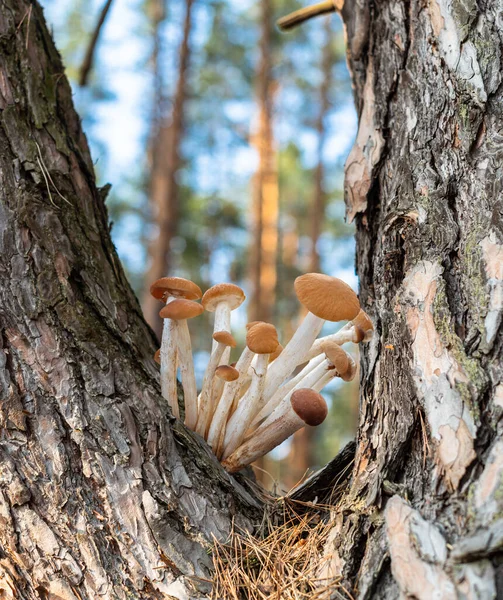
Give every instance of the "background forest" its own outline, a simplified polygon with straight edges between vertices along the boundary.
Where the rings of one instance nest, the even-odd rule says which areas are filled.
[[[302,6],[293,0],[56,0],[44,0],[44,6],[74,90],[75,101],[91,145],[99,185],[112,184],[107,201],[116,247],[151,326],[159,332],[158,305],[151,305],[145,292],[153,280],[168,273],[190,278],[205,289],[218,282],[231,281],[243,287],[248,297],[235,334],[242,345],[245,320],[266,319],[276,324],[283,342],[289,339],[300,315],[292,284],[296,276],[307,271],[320,271],[340,277],[355,287],[353,228],[345,224],[342,194],[343,165],[356,131],[356,118],[345,59],[342,25],[338,18],[316,19],[290,34],[281,34],[271,25],[279,17]],[[329,461],[343,444],[353,437],[356,426],[358,395],[356,382],[341,385],[338,378],[323,391],[331,407],[327,421],[315,430],[302,430],[279,448],[261,466],[289,487],[302,477],[307,468]],[[202,376],[211,344],[210,322],[199,320],[192,332],[197,376]],[[262,474],[263,483],[270,486],[272,479]],[[326,334],[335,329],[331,323]]]

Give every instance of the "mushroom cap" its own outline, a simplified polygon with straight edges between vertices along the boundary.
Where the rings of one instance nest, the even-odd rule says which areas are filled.
[[[246,338],[246,344],[251,351],[257,354],[272,354],[277,348],[279,344],[276,328],[271,324],[263,322],[259,322],[249,329]]]
[[[290,399],[291,405],[294,411],[307,425],[316,426],[322,423],[325,419],[328,413],[328,407],[322,395],[309,388],[302,388],[293,392]]]
[[[218,342],[230,347],[235,348],[237,343],[233,336],[229,332],[225,331],[220,331],[213,334],[213,339]]]
[[[354,336],[353,341],[358,344],[359,343],[365,340],[366,333],[357,325],[354,325]]]
[[[228,365],[219,365],[215,371],[215,375],[219,378],[227,382],[234,381],[239,378],[239,371],[232,366]]]
[[[374,329],[373,324],[366,312],[362,309],[358,314],[353,320],[353,325],[361,329],[363,333],[363,340],[360,341],[368,342],[372,338]]]
[[[322,345],[322,350],[325,354],[327,358],[334,366],[336,370],[339,375],[346,374],[350,367],[350,362],[347,354],[337,343],[331,342],[327,342]]]
[[[150,288],[151,295],[158,300],[165,301],[168,296],[173,296],[179,298],[185,298],[189,300],[195,300],[201,298],[202,292],[200,288],[196,284],[189,280],[178,277],[165,277],[155,281]]]
[[[263,323],[263,321],[254,321],[247,323],[246,326],[245,325],[247,331],[248,331],[253,327],[258,324]]]
[[[202,305],[191,300],[179,298],[170,302],[160,310],[159,315],[162,318],[167,318],[175,320],[180,320],[193,318],[200,315],[205,311]]]
[[[155,353],[153,358],[156,363],[160,364],[160,347]]]
[[[243,291],[239,286],[233,284],[223,283],[213,286],[205,292],[201,301],[204,308],[210,312],[214,312],[218,304],[222,302],[228,303],[231,311],[237,308],[242,304],[246,297]]]
[[[273,353],[270,354],[269,359],[269,363],[270,363],[276,359],[281,353],[283,351],[283,347],[280,342],[278,345],[276,349]]]
[[[352,320],[357,316],[360,310],[360,306],[359,301],[354,291],[344,282],[338,278],[316,273],[309,273],[304,275],[297,277],[294,284],[296,294],[300,302],[313,314],[322,319],[330,321]]]

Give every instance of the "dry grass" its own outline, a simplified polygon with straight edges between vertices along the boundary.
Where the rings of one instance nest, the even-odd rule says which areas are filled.
[[[325,544],[332,526],[329,508],[317,506],[315,512],[304,512],[297,509],[306,507],[285,499],[276,499],[266,514],[259,534],[255,536],[235,528],[226,543],[214,542],[213,559],[215,571],[212,596],[213,600],[326,600],[337,590],[342,598],[353,598],[336,579],[321,579],[320,570],[331,559],[331,555],[324,555]]]

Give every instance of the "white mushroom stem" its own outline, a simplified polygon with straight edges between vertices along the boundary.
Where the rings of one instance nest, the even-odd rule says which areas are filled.
[[[215,375],[216,368],[219,366],[220,360],[227,346],[218,342],[216,350],[210,356],[208,364],[203,379],[202,388],[198,398],[198,417],[195,431],[199,434],[204,437],[207,429],[211,414],[212,405],[211,404],[211,396],[213,380]]]
[[[239,403],[238,407],[229,420],[226,429],[223,446],[223,459],[227,458],[240,444],[253,418],[262,407],[262,397],[269,358],[269,354],[261,354],[258,359],[252,379],[250,387]]]
[[[222,433],[225,433],[226,424],[235,397],[241,386],[243,374],[247,372],[249,366],[255,354],[246,346],[235,366],[236,369],[239,373],[239,378],[234,381],[225,383],[222,395],[216,407],[210,426],[207,441],[212,448],[214,453],[219,457],[219,446],[223,445]]]
[[[276,360],[272,362],[268,371],[263,396],[264,402],[268,402],[282,383],[293,371],[299,362],[302,362],[307,352],[320,332],[325,321],[311,313],[309,311],[306,316],[291,339]]]
[[[273,449],[306,424],[295,412],[290,405],[277,419],[261,430],[259,434],[253,436],[243,444],[224,461],[223,466],[230,472],[236,472],[253,462]]]
[[[269,401],[261,409],[258,414],[254,417],[250,426],[250,429],[254,429],[262,421],[274,410],[281,400],[301,382],[311,371],[325,360],[325,355],[320,353],[309,361],[309,363],[294,377],[280,386]]]
[[[221,331],[226,331],[230,333],[231,319],[231,309],[228,302],[224,301],[218,303],[215,310],[214,323],[214,333]]]
[[[160,378],[162,395],[167,401],[173,414],[176,418],[180,417],[177,393],[177,335],[176,321],[169,319],[164,319],[160,355]],[[166,304],[175,299],[172,297],[168,297]]]
[[[211,401],[212,407],[211,411],[210,422],[212,418],[224,388],[225,381],[215,376],[213,380],[211,396]],[[225,349],[219,362],[219,366],[229,364],[231,349],[228,345]]]
[[[255,430],[246,431],[246,438],[254,436],[271,422],[275,420],[285,409],[285,406],[290,406],[290,399],[292,395],[296,390],[304,388],[313,388],[318,382],[322,378],[326,375],[327,371],[334,371],[333,366],[327,358],[323,354],[323,360],[316,366],[307,372],[303,378],[297,381],[296,385],[283,395],[279,400],[275,408],[270,411],[263,411],[261,420],[257,419],[253,419],[255,426]]]
[[[321,353],[323,344],[330,342],[337,343],[339,346],[349,342],[357,343],[357,333],[354,326],[350,323],[348,323],[336,333],[332,334],[316,339],[309,350],[302,359],[299,364],[307,360],[309,360]]]
[[[190,336],[187,319],[176,321],[176,333],[178,341],[177,350],[178,348],[178,365],[180,369],[181,379],[184,393],[185,413],[185,423],[188,428],[194,430],[196,426],[198,413],[197,398],[197,389],[195,377]]]

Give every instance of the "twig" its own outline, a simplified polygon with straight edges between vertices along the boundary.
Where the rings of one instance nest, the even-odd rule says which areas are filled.
[[[51,183],[54,189],[60,198],[65,201],[68,205],[72,206],[71,202],[66,199],[61,193],[55,184],[46,165],[45,164],[42,155],[40,147],[36,140],[34,140],[38,151],[39,157],[37,157],[37,161],[42,172],[47,188],[49,196],[51,202],[55,207],[59,209],[59,208],[55,203],[52,196],[49,185],[49,181]]]
[[[82,64],[80,69],[79,80],[79,85],[84,88],[88,82],[88,78],[93,65],[95,51],[101,30],[108,14],[113,0],[106,0],[105,4],[100,14],[94,30]]]
[[[306,21],[317,16],[335,12],[338,8],[335,0],[325,0],[314,5],[303,8],[281,18],[277,21],[277,25],[282,31],[287,31],[300,25]]]

